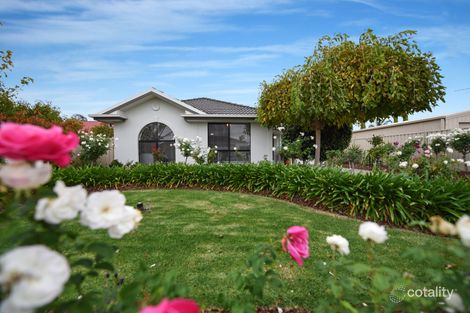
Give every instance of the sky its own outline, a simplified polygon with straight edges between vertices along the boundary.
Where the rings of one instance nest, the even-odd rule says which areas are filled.
[[[320,37],[343,32],[355,38],[369,28],[383,36],[409,29],[418,31],[415,38],[422,50],[432,52],[441,68],[447,94],[443,102],[431,112],[414,114],[411,119],[447,114],[470,109],[470,0],[229,0],[72,0],[56,1],[0,0],[0,50],[12,50],[15,67],[7,80],[12,85],[24,76],[33,77],[34,84],[24,87],[19,96],[26,101],[49,101],[66,115],[96,113],[153,87],[179,99],[209,97],[256,107],[262,81],[270,81],[284,70],[303,63],[305,57],[311,54]]]

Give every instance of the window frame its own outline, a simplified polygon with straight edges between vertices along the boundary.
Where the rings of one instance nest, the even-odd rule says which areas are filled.
[[[160,139],[160,137],[158,137],[154,140],[141,140],[140,138],[142,134],[142,131],[148,126],[154,124],[158,124],[163,125],[169,129],[174,136],[174,133],[173,131],[167,124],[159,122],[151,122],[142,127],[140,131],[139,130],[138,141],[138,153],[139,163],[143,163],[141,155],[142,155],[141,147],[141,143],[146,143],[155,144],[157,149],[159,149],[159,144],[162,143],[170,143],[170,146],[173,148],[174,152],[174,160],[170,160],[166,162],[176,162],[176,158],[175,139]]]
[[[237,162],[236,160],[232,160],[232,158],[231,154],[236,151],[241,152],[248,152],[248,161],[246,162],[241,162],[244,163],[251,163],[251,123],[231,123],[216,122],[212,123],[207,123],[208,145],[211,149],[215,146],[215,144],[211,145],[210,125],[226,125],[228,129],[228,134],[227,132],[228,140],[228,149],[221,149],[217,148],[217,152],[228,152],[228,163]],[[234,125],[243,125],[248,126],[250,136],[249,145],[249,149],[240,149],[234,150],[230,148],[231,146],[231,126]]]

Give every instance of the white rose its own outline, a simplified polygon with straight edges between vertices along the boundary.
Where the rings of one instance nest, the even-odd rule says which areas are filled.
[[[459,163],[464,163],[464,160],[462,159],[457,159],[456,161]]]
[[[470,247],[470,217],[467,215],[463,215],[457,222],[456,224],[457,232],[462,242],[466,247]]]
[[[350,253],[348,240],[343,237],[339,235],[331,235],[333,236],[328,236],[326,239],[327,242],[334,251],[338,251],[341,255],[347,255]]]
[[[470,167],[470,161],[466,161],[465,163],[464,161],[465,166]]]
[[[287,151],[289,149],[287,148],[289,147],[285,146],[284,145],[283,150]]]
[[[397,151],[396,154],[397,156],[401,156],[402,155],[402,151]]]
[[[34,309],[28,309],[16,307],[14,304],[12,304],[10,299],[5,299],[0,305],[0,313],[34,313]]]
[[[125,196],[117,190],[108,190],[110,191],[95,192],[89,195],[86,205],[81,214],[81,223],[86,226],[90,227],[92,229],[99,229],[108,228],[114,225],[116,221],[122,218],[124,214],[125,200],[126,202]]]
[[[400,162],[399,165],[400,168],[406,168],[408,166],[408,162],[406,161],[402,161],[404,162]]]
[[[276,147],[272,147],[272,151],[276,151]]]
[[[362,238],[363,240],[368,241],[366,240],[371,240],[377,243],[384,243],[388,238],[387,233],[384,227],[385,226],[380,226],[377,224],[373,222],[365,222],[360,225],[359,230],[359,234]]]
[[[16,190],[28,190],[37,188],[46,183],[50,180],[52,173],[52,168],[50,164],[42,161],[37,161],[32,164],[25,161],[19,161],[6,159],[6,164],[0,166],[0,179],[2,180],[3,184]]]
[[[413,163],[412,168],[414,169],[416,169],[420,166],[416,163]]]
[[[443,163],[443,164],[447,165],[448,164],[448,160],[444,160]]]
[[[86,190],[80,185],[68,187],[61,181],[57,181],[53,190],[59,196],[56,198],[43,198],[39,200],[36,206],[35,217],[36,220],[44,220],[49,223],[54,224],[58,224],[65,220],[69,220],[74,218],[77,216],[78,212],[83,210],[85,206],[87,195]]]
[[[12,312],[31,312],[35,309],[49,303],[62,293],[64,285],[70,277],[70,268],[65,257],[58,253],[42,245],[35,245],[16,248],[4,254],[0,258],[0,283],[9,293],[1,308],[1,313]]]
[[[140,211],[139,213],[131,207],[125,205],[125,196],[120,192],[116,190],[91,193],[87,200],[86,206],[81,214],[81,223],[93,229],[107,229],[112,238],[120,238],[131,230],[136,227],[137,222],[141,220]]]
[[[277,139],[277,135],[276,137],[274,134],[273,139]]]
[[[317,149],[317,145],[315,144],[312,146],[316,149]]]
[[[304,132],[300,132],[300,136],[304,137],[303,136],[306,134]]]
[[[125,206],[124,210],[124,214],[122,218],[114,225],[108,228],[108,233],[111,238],[120,239],[124,235],[128,233],[137,227],[138,223],[142,220],[142,215],[140,211],[129,206]]]
[[[465,312],[465,308],[463,302],[463,301],[459,294],[455,292],[452,292],[448,298],[444,298],[446,303],[452,311],[453,312],[457,311],[458,312]]]
[[[446,149],[448,153],[452,153],[455,151],[451,148],[449,147]]]

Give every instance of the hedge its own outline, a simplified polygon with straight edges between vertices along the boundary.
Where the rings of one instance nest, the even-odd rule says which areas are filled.
[[[53,181],[62,180],[68,185],[81,184],[89,188],[121,188],[125,187],[146,188],[159,188],[195,187],[211,189],[223,189],[233,191],[245,191],[268,194],[276,197],[293,198],[311,201],[327,210],[353,217],[403,226],[416,221],[428,220],[430,216],[439,215],[453,222],[463,214],[470,214],[470,184],[463,181],[440,178],[424,180],[419,177],[386,173],[378,171],[364,174],[355,174],[331,168],[319,168],[308,166],[287,166],[279,164],[242,164],[210,165],[158,164],[151,165],[137,165],[129,167],[70,167],[54,171]]]

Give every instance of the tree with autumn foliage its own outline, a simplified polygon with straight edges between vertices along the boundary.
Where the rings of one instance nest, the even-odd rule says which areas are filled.
[[[271,83],[264,82],[259,100],[258,119],[263,125],[274,126],[279,123],[297,125],[314,130],[317,147],[315,157],[317,165],[320,160],[321,138],[321,129],[327,126],[341,126],[362,123],[379,118],[404,116],[422,111],[431,111],[439,101],[444,101],[445,89],[441,81],[440,68],[430,52],[422,52],[413,38],[415,31],[405,31],[386,37],[378,37],[371,29],[361,35],[358,42],[352,41],[347,35],[325,36],[319,42],[312,55],[308,57],[303,65],[288,71],[278,77]]]
[[[8,86],[5,81],[9,74],[12,70],[14,65],[12,59],[13,51],[7,50],[5,51],[0,51],[0,58],[1,62],[0,67],[0,122],[8,121],[11,122],[32,124],[48,128],[54,125],[61,126],[66,132],[70,131],[77,132],[82,128],[82,122],[76,119],[70,119],[61,117],[61,113],[59,109],[51,104],[46,102],[39,101],[34,104],[30,104],[24,101],[18,99],[18,93],[22,87],[34,82],[31,78],[27,77],[22,78],[19,84],[12,87]]]

